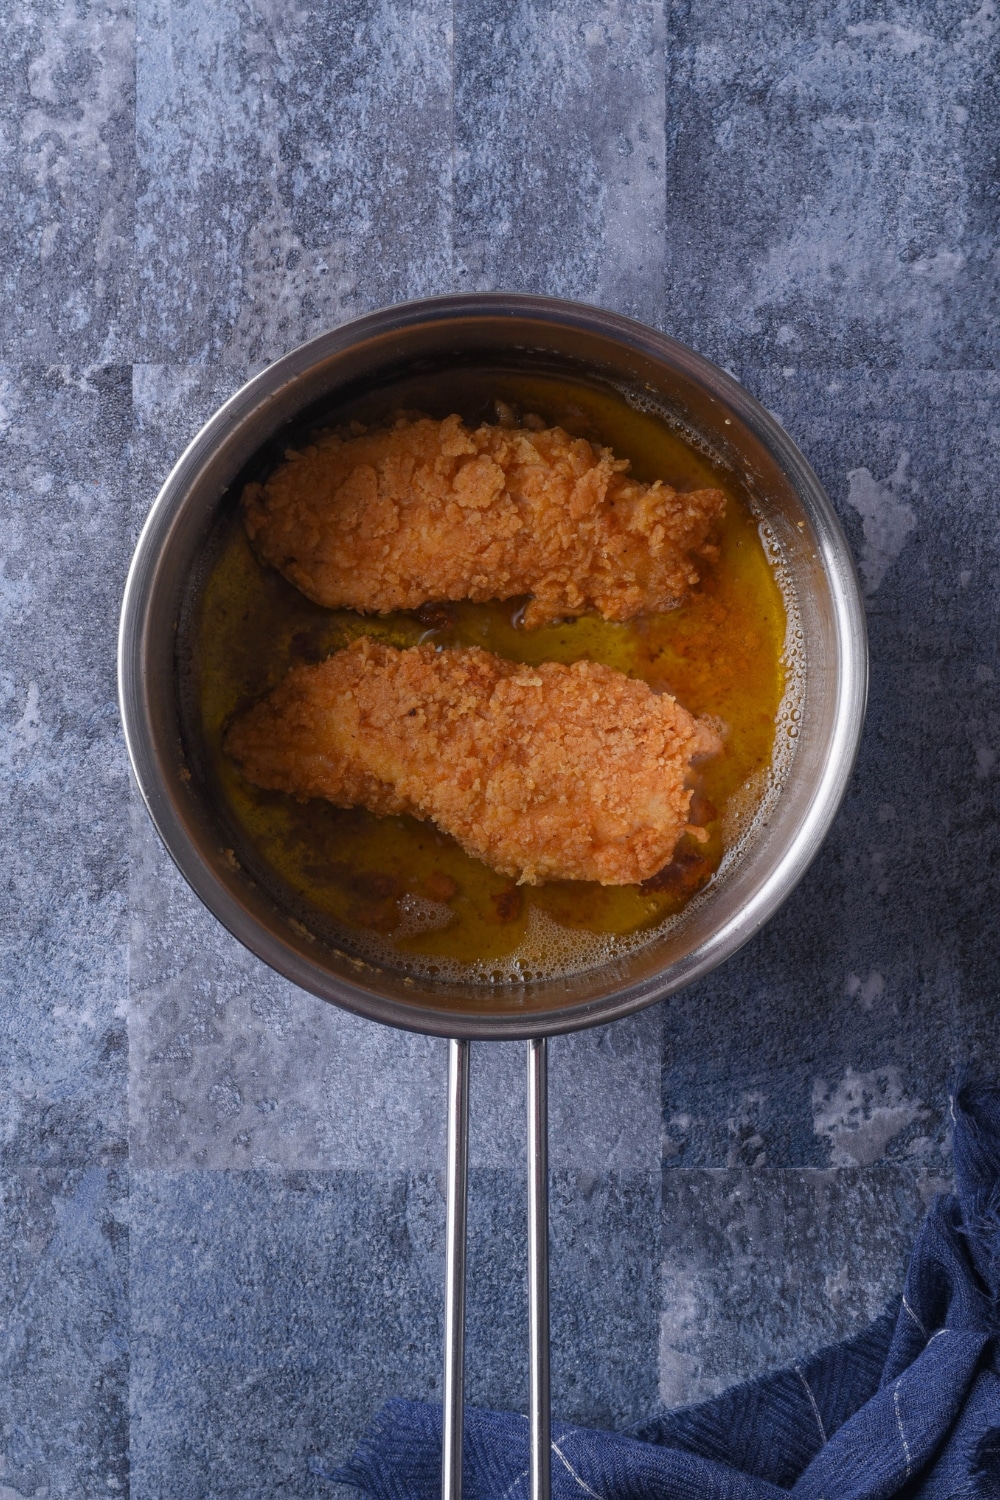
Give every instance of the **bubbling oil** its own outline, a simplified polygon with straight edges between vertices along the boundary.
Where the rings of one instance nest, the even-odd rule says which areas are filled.
[[[220,525],[195,624],[194,657],[196,711],[207,768],[229,817],[261,863],[295,894],[296,906],[358,959],[440,980],[517,983],[586,971],[646,944],[706,889],[736,853],[777,791],[794,739],[787,731],[797,692],[794,651],[796,607],[776,542],[705,446],[616,391],[559,376],[494,369],[465,370],[409,379],[336,409],[324,426],[358,421],[375,426],[402,409],[443,417],[456,410],[469,424],[496,419],[497,403],[612,448],[639,480],[663,479],[681,490],[716,485],[728,495],[716,562],[702,567],[700,584],[680,607],[619,625],[591,614],[526,632],[518,623],[525,600],[477,604],[467,601],[380,616],[324,609],[309,600],[254,554],[235,504]],[[712,716],[724,727],[724,752],[698,770],[690,817],[708,835],[703,843],[683,838],[668,869],[644,885],[617,887],[568,880],[520,887],[472,857],[432,824],[407,817],[384,817],[259,789],[247,782],[221,748],[232,717],[278,684],[292,665],[321,660],[363,634],[402,649],[425,641],[448,647],[476,645],[520,663],[598,661],[673,694],[692,714]]]

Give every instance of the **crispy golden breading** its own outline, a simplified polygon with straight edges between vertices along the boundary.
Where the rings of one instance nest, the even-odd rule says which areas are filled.
[[[627,462],[557,427],[539,431],[484,425],[471,432],[454,414],[443,421],[399,419],[394,427],[346,438],[329,434],[301,453],[292,453],[264,485],[248,484],[243,495],[247,531],[264,557],[313,600],[327,607],[376,612],[416,608],[427,601],[503,599],[532,594],[524,623],[529,626],[596,608],[605,618],[620,621],[677,604],[698,580],[696,558],[716,555],[706,538],[725,508],[725,496],[716,488],[680,493],[663,483],[643,484],[626,477]]]
[[[318,665],[294,667],[279,687],[232,723],[224,746],[251,782],[305,799],[319,796],[341,806],[362,805],[379,814],[408,813],[434,822],[490,867],[531,884],[562,878],[622,884],[642,881],[662,869],[685,831],[691,794],[684,784],[693,760],[721,749],[718,734],[671,699],[613,669],[589,662],[520,666],[477,648],[435,651],[431,645],[400,650],[363,638]]]

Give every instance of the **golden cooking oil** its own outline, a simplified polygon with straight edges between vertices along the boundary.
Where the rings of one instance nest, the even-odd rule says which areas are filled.
[[[654,413],[638,410],[616,391],[559,376],[494,369],[465,369],[446,375],[416,376],[336,409],[324,425],[383,422],[402,409],[442,418],[455,410],[470,424],[496,419],[497,404],[611,447],[639,480],[661,479],[683,490],[716,484],[727,493],[726,515],[718,529],[719,560],[701,567],[701,583],[680,607],[617,625],[592,614],[528,632],[517,624],[524,600],[476,604],[464,602],[381,616],[327,610],[311,602],[253,553],[235,505],[222,524],[195,627],[197,701],[204,752],[228,813],[264,863],[292,888],[300,902],[360,944],[360,951],[424,971],[506,963],[540,927],[578,935],[582,955],[593,936],[620,938],[654,929],[711,881],[728,845],[745,827],[773,759],[776,717],[785,687],[783,656],[787,619],[784,598],[762,542],[759,521],[723,471],[685,435]],[[554,881],[537,887],[517,886],[469,855],[433,825],[407,817],[383,817],[262,790],[245,781],[221,747],[232,716],[275,686],[293,664],[320,660],[364,633],[399,648],[429,641],[445,646],[478,646],[519,662],[595,660],[668,691],[695,715],[710,715],[724,725],[725,751],[699,770],[690,817],[708,833],[704,844],[684,838],[666,872],[643,886],[605,887],[589,882]]]

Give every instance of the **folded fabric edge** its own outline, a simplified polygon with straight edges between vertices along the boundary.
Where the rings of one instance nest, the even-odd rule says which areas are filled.
[[[350,1456],[336,1467],[318,1458],[311,1460],[309,1470],[318,1477],[365,1491],[370,1488],[373,1474],[384,1473],[401,1460],[414,1480],[417,1470],[429,1469],[428,1479],[436,1475],[441,1459],[441,1404],[418,1402],[396,1397],[385,1402],[368,1423]],[[791,1376],[797,1381],[802,1378],[802,1366],[840,1352],[851,1353],[873,1341],[883,1353],[900,1305],[897,1296],[878,1319],[850,1338],[825,1346],[797,1363],[733,1384],[715,1397],[672,1410],[618,1432],[607,1430],[602,1436],[662,1449],[666,1447],[715,1463],[720,1457],[697,1439],[704,1434],[688,1429],[688,1423],[711,1418],[717,1409],[721,1417],[731,1401],[744,1394],[761,1393],[771,1384]],[[467,1425],[491,1421],[508,1427],[526,1422],[523,1414],[479,1408],[466,1408]],[[554,1422],[553,1438],[576,1433],[595,1435],[597,1430],[570,1423]],[[877,1389],[877,1378],[860,1399],[859,1404]]]
[[[366,1426],[354,1450],[347,1460],[334,1469],[328,1468],[322,1459],[312,1459],[309,1471],[327,1480],[362,1490],[367,1488],[372,1474],[391,1464],[393,1450],[406,1449],[408,1465],[413,1468],[415,1459],[431,1460],[436,1468],[440,1468],[441,1444],[439,1424],[427,1419],[428,1415],[440,1410],[439,1406],[405,1400],[401,1398],[391,1398],[379,1409]]]

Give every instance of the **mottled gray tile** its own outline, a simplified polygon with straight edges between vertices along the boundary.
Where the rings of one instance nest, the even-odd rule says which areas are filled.
[[[859,1170],[682,1170],[663,1173],[663,1270],[660,1352],[660,1400],[668,1407],[706,1398],[738,1380],[787,1364],[817,1348],[860,1331],[901,1290],[906,1261],[928,1197],[911,1168],[892,1165]]]
[[[450,266],[450,7],[436,0],[286,7],[262,0],[209,8],[165,0],[139,0],[137,70],[138,189],[136,215],[139,346],[150,359],[272,359],[317,332],[374,306],[450,289]]]
[[[120,592],[127,563],[126,464],[130,394],[128,370],[30,366],[4,372],[0,450],[6,482],[2,499],[4,545],[0,561],[0,625],[5,643],[0,674],[0,771],[4,898],[0,912],[0,1154],[13,1165],[71,1165],[106,1161],[124,1150],[127,774],[115,699],[114,648]]]
[[[607,1428],[636,1421],[656,1403],[658,1359],[658,1268],[660,1252],[659,1173],[554,1171],[550,1185],[550,1258],[552,1401],[554,1414],[563,1419]],[[524,1178],[507,1170],[474,1170],[470,1179],[467,1362],[468,1400],[485,1408],[528,1411],[527,1210]]]
[[[128,357],[132,330],[132,219],[134,196],[134,32],[131,0],[96,5],[87,0],[37,0],[31,5],[7,10],[0,67],[0,120],[6,165],[0,189],[0,212],[6,231],[0,286],[0,351],[3,357],[105,362]]]
[[[910,1158],[933,1176],[946,1168],[949,1087],[958,1068],[978,1064],[994,1072],[1000,1062],[993,956],[1000,933],[1000,775],[1000,662],[994,621],[1000,604],[1000,549],[991,500],[1000,476],[999,381],[989,372],[872,375],[840,371],[835,376],[759,377],[756,389],[782,417],[824,479],[862,563],[870,634],[871,690],[862,754],[847,799],[820,857],[781,913],[733,961],[665,1006],[664,1116],[667,1157],[677,1165],[813,1165]]]
[[[551,1044],[550,1126],[553,1166],[594,1171],[634,1170],[649,1171],[659,1164],[659,1103],[662,1039],[662,1012],[656,1007],[611,1025],[554,1039]]]
[[[654,1407],[658,1372],[657,1285],[656,1269],[662,1255],[660,1173],[613,1171],[555,1172],[550,1191],[551,1239],[553,1411],[561,1418],[599,1427],[618,1427],[638,1421]]]
[[[617,0],[522,0],[511,6],[488,0],[462,0],[455,8],[455,238],[457,267],[461,287],[514,289],[572,297],[650,319],[660,310],[666,225],[664,177],[665,126],[663,5],[656,0],[626,6]]]
[[[993,6],[974,0],[891,3],[874,11],[861,0],[834,0],[820,7],[789,0],[731,6],[724,10],[700,0],[672,9],[667,92],[671,124],[668,160],[669,246],[663,326],[722,362],[819,367],[864,363],[871,367],[996,366],[995,321],[998,291],[991,161],[998,147],[997,86],[998,22]]]
[[[325,1483],[310,1473],[309,1458],[319,1452],[346,1452],[373,1410],[390,1394],[428,1397],[436,1388],[440,1334],[439,1253],[442,1205],[433,1180],[360,1174],[337,1174],[139,1173],[134,1175],[132,1266],[132,1494],[135,1500],[183,1500],[200,1493],[242,1500],[264,1495],[299,1500],[325,1494]]]
[[[49,1500],[103,1500],[128,1494],[127,1189],[123,1174],[95,1167],[70,1169],[8,1168],[0,1185],[0,1250],[5,1272],[0,1294],[0,1311],[4,1332],[0,1355],[0,1494],[6,1497],[44,1497]]]
[[[156,496],[177,459],[214,412],[256,372],[256,367],[236,365],[178,365],[136,364],[133,369],[133,396],[131,462],[131,527],[136,539]]]
[[[549,1113],[550,1161],[553,1169],[616,1170],[655,1170],[659,1163],[661,1038],[662,1020],[656,1008],[608,1026],[552,1038],[549,1044]],[[471,1159],[477,1166],[509,1166],[515,1160],[526,1169],[526,1043],[476,1043],[472,1055],[471,1088]]]
[[[162,849],[142,807],[136,806],[132,843],[130,978],[130,1107],[132,1160],[140,1167],[349,1167],[394,1170],[437,1166],[444,1158],[446,1044],[391,1030],[340,1011],[283,980],[230,937],[187,888]]]

